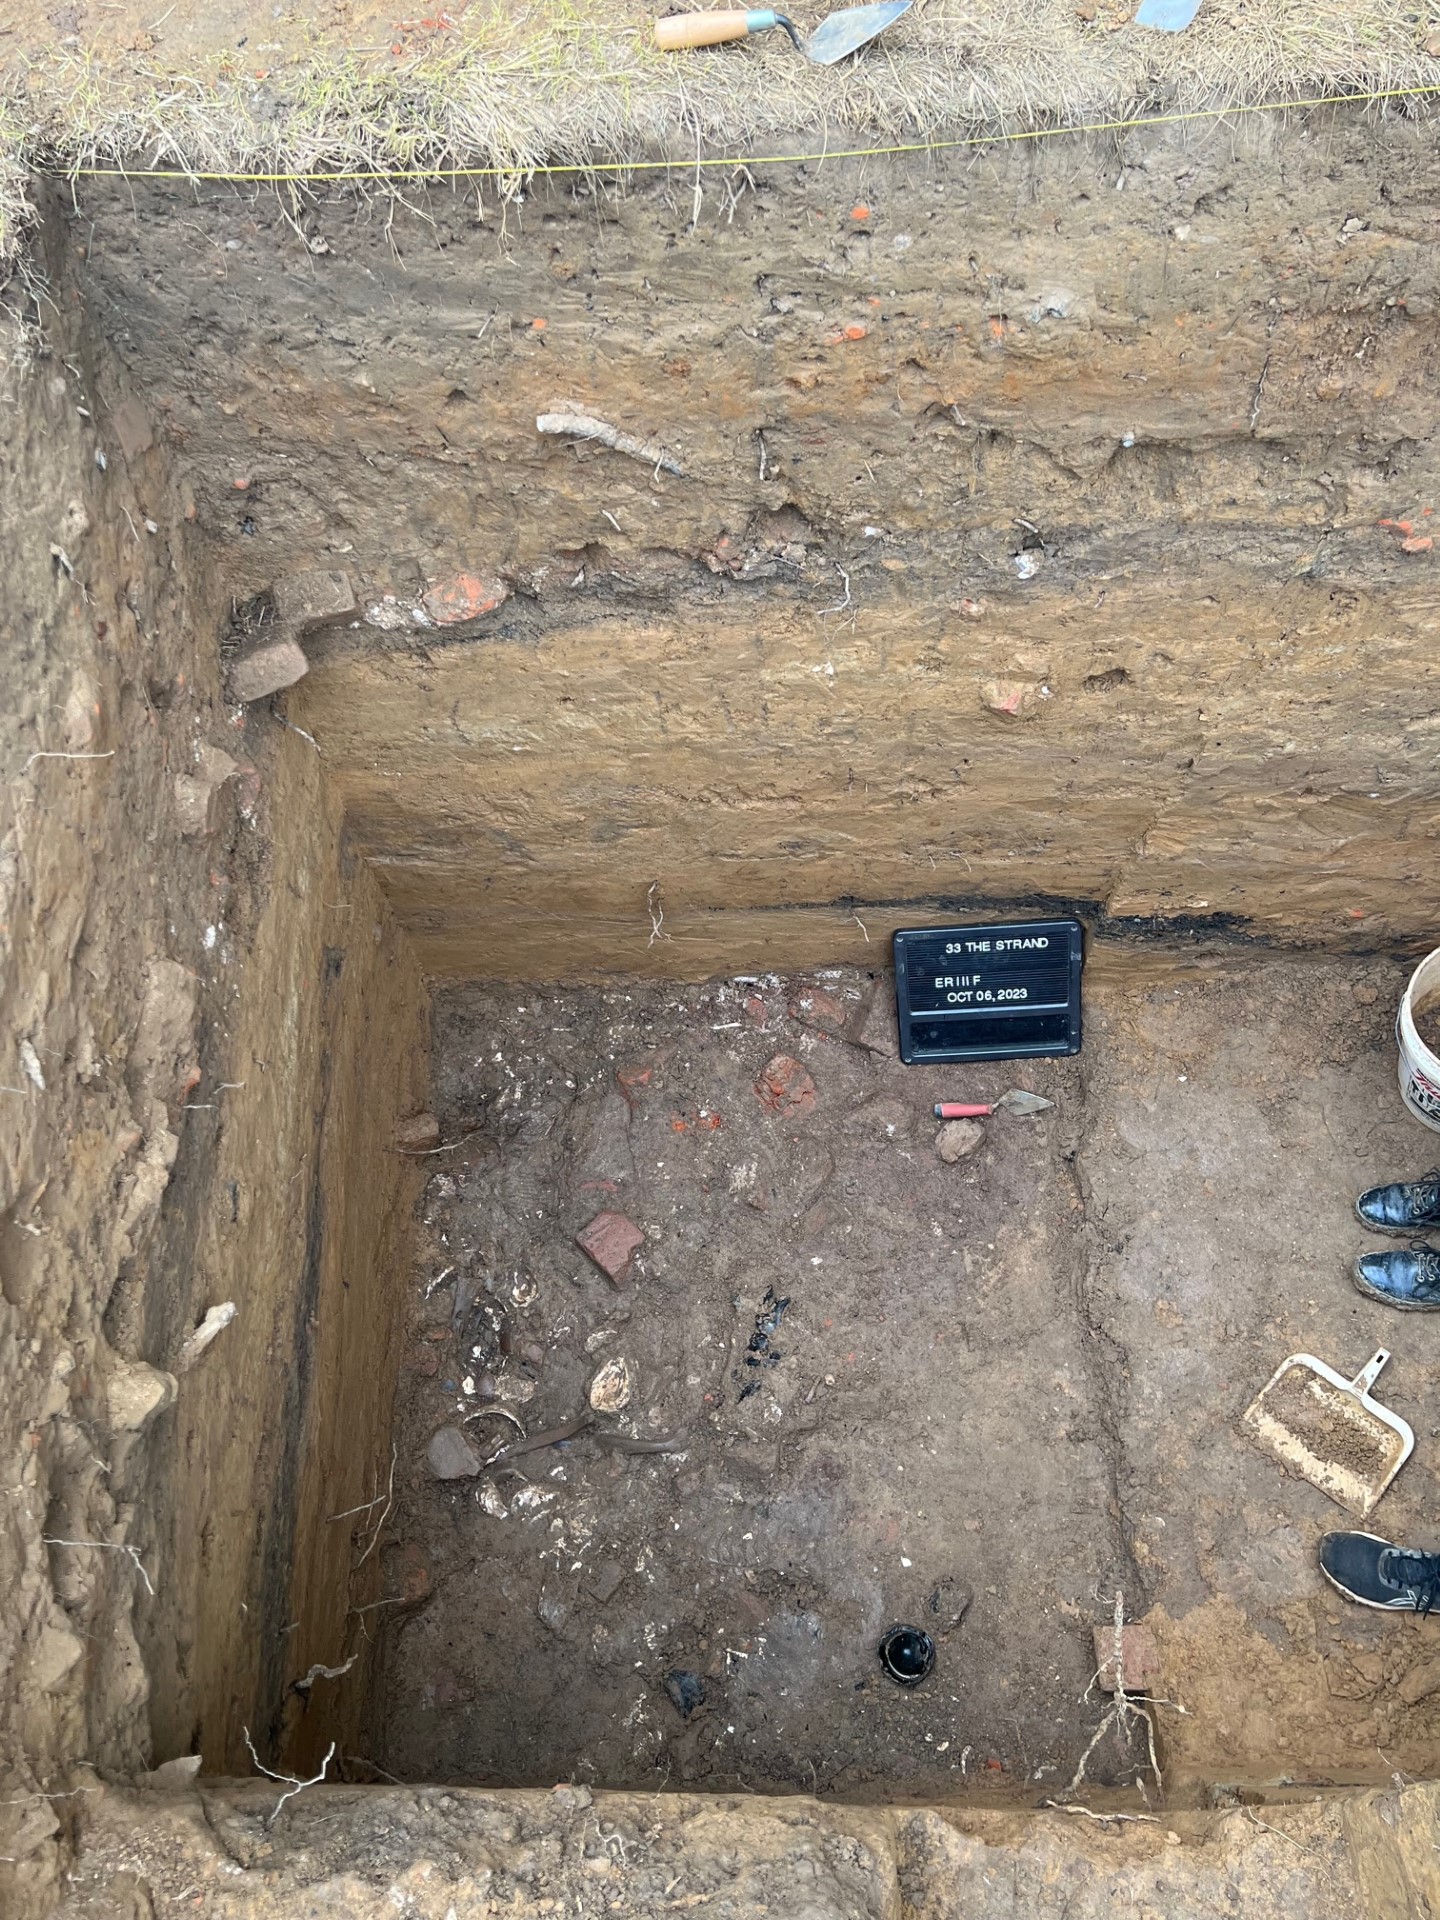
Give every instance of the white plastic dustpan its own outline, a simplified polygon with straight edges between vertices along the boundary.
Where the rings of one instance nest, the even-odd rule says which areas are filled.
[[[1382,1347],[1352,1380],[1310,1354],[1296,1353],[1285,1359],[1242,1416],[1242,1425],[1290,1468],[1362,1518],[1370,1513],[1414,1449],[1414,1434],[1406,1421],[1372,1397],[1369,1390],[1391,1355]]]

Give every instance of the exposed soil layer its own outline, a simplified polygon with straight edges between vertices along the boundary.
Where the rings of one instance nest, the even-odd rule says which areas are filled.
[[[187,1796],[95,1790],[80,1801],[84,1846],[63,1911],[66,1920],[114,1920],[117,1914],[200,1910],[223,1920],[291,1920],[295,1914],[345,1913],[347,1920],[449,1920],[449,1915],[488,1914],[523,1920],[573,1913],[653,1920],[681,1914],[835,1920],[1103,1920],[1119,1911],[1197,1920],[1241,1912],[1249,1920],[1351,1920],[1355,1914],[1423,1914],[1432,1903],[1437,1788],[1418,1784],[1294,1805],[1243,1805],[1122,1825],[961,1807],[887,1810],[748,1795],[594,1793],[579,1784],[532,1792],[318,1786],[305,1790],[274,1819],[278,1786],[226,1783]]]
[[[297,226],[275,200],[215,183],[86,185],[80,213],[56,204],[81,283],[153,413],[157,441],[186,462],[226,587],[242,606],[297,563],[345,568],[358,596],[357,621],[317,640],[287,715],[321,742],[328,778],[428,972],[453,978],[571,979],[624,971],[682,977],[873,958],[865,936],[998,903],[1073,901],[1122,932],[1160,924],[1354,948],[1429,943],[1437,811],[1435,547],[1424,529],[1440,495],[1430,384],[1440,292],[1433,237],[1440,164],[1424,127],[1321,116],[1212,132],[1152,127],[1123,139],[821,166],[759,165],[732,183],[542,179],[513,200],[428,192],[383,220],[340,188],[321,188]],[[673,454],[682,474],[536,424],[554,409],[580,411]],[[645,898],[655,885],[672,941],[652,944]]]
[[[437,1016],[434,1096],[453,1150],[430,1179],[397,1416],[397,1565],[424,1566],[427,1597],[390,1621],[370,1754],[401,1777],[513,1784],[695,1785],[907,1798],[1002,1783],[1049,1791],[1067,1784],[1097,1723],[1090,1626],[1109,1617],[1117,1589],[1161,1638],[1168,1694],[1197,1712],[1159,1715],[1173,1778],[1371,1777],[1383,1764],[1434,1764],[1434,1703],[1403,1693],[1410,1665],[1433,1655],[1434,1630],[1347,1611],[1317,1576],[1315,1540],[1344,1513],[1241,1436],[1238,1416],[1287,1351],[1309,1348],[1345,1371],[1393,1337],[1388,1395],[1428,1442],[1440,1422],[1440,1375],[1423,1328],[1407,1339],[1345,1282],[1360,1236],[1352,1194],[1424,1152],[1394,1093],[1390,1011],[1404,972],[1286,961],[1146,988],[1092,990],[1088,1046],[1080,1061],[907,1069],[894,1057],[889,979],[852,972],[682,988],[635,983],[609,991],[461,990],[442,998]],[[483,1457],[513,1435],[498,1406],[538,1433],[582,1414],[597,1369],[623,1356],[635,1389],[627,1407],[567,1441],[475,1478],[437,1483],[424,1464],[433,1431],[460,1420]],[[994,1117],[978,1150],[949,1166],[935,1152],[934,1100],[992,1097],[1015,1083],[1049,1094],[1056,1109],[1032,1121]],[[618,1289],[576,1248],[575,1235],[602,1209],[625,1214],[646,1236]],[[911,1692],[880,1673],[875,1643],[893,1621],[922,1624],[939,1642],[935,1673]],[[1423,1442],[1383,1509],[1402,1538],[1422,1535],[1438,1487],[1433,1447]],[[625,1456],[601,1444],[602,1431],[685,1440],[684,1452]],[[1103,1741],[1087,1777],[1130,1781],[1145,1758]],[[1374,1684],[1337,1701],[1337,1675],[1374,1669]]]

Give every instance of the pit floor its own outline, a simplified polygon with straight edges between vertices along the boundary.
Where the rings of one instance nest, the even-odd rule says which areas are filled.
[[[1440,1623],[1347,1607],[1317,1575],[1314,1545],[1324,1529],[1358,1523],[1239,1434],[1238,1415],[1286,1354],[1306,1349],[1351,1374],[1382,1344],[1395,1350],[1376,1392],[1415,1427],[1416,1449],[1372,1523],[1407,1544],[1440,1545],[1440,1317],[1398,1314],[1355,1293],[1347,1267],[1371,1243],[1350,1210],[1362,1185],[1424,1171],[1440,1154],[1398,1099],[1391,1025],[1405,974],[1391,963],[1229,959],[1162,964],[1130,983],[1087,981],[1085,1050],[1077,1060],[908,1069],[894,1055],[890,978],[849,971],[693,987],[639,982],[595,990],[457,989],[436,1005],[433,1099],[447,1145],[426,1190],[396,1418],[399,1463],[387,1594],[419,1596],[385,1609],[369,1759],[402,1780],[810,1791],[856,1798],[946,1798],[991,1786],[1062,1796],[1104,1710],[1093,1689],[1092,1627],[1124,1609],[1151,1622],[1164,1656],[1159,1752],[1172,1796],[1218,1781],[1267,1789],[1433,1772],[1440,1757]],[[636,1385],[619,1425],[633,1435],[686,1435],[682,1453],[616,1456],[587,1435],[477,1479],[438,1483],[425,1466],[431,1433],[480,1407],[488,1373],[531,1434],[576,1415],[598,1366],[623,1355]],[[1013,1084],[1044,1092],[1056,1105],[1037,1119],[993,1118],[975,1153],[949,1166],[935,1152],[935,1100],[991,1098]],[[618,1291],[576,1248],[574,1234],[601,1208],[623,1212],[645,1231],[629,1287]],[[936,1671],[912,1692],[880,1673],[875,1643],[893,1621],[923,1623],[939,1640]],[[813,1110],[781,1118],[756,1095],[757,1075],[782,1052],[813,1076]],[[1087,1782],[1153,1784],[1141,1753],[1106,1737],[1087,1762]],[[700,1675],[706,1703],[685,1721],[664,1688],[672,1669]],[[757,1320],[777,1298],[790,1303],[752,1366]],[[486,1452],[508,1428],[483,1417],[465,1429]]]

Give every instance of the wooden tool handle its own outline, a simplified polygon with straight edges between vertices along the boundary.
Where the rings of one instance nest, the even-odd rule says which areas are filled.
[[[747,10],[723,10],[662,18],[655,23],[655,42],[660,49],[669,50],[718,44],[745,38],[750,30],[751,13]]]

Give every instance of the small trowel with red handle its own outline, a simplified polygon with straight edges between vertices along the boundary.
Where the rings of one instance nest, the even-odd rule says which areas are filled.
[[[1054,1102],[1026,1090],[1012,1088],[992,1104],[936,1103],[934,1107],[935,1118],[943,1120],[989,1117],[998,1111],[1020,1116],[1032,1116],[1053,1107]]]
[[[808,38],[803,40],[793,21],[783,14],[772,10],[723,10],[676,15],[660,19],[655,24],[656,46],[668,50],[713,45],[742,39],[777,26],[783,28],[799,51],[815,64],[832,65],[864,46],[906,12],[914,0],[880,0],[876,3],[848,8],[830,15]]]

